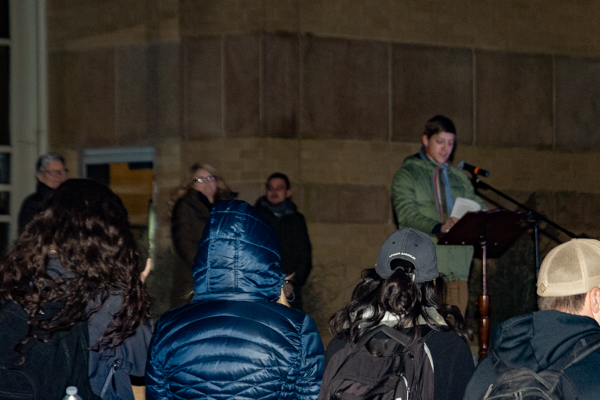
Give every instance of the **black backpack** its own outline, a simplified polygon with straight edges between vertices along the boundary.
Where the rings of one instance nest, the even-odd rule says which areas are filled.
[[[588,355],[600,348],[600,337],[581,339],[574,347],[546,369],[537,373],[528,368],[509,368],[492,349],[488,355],[494,366],[494,371],[496,378],[495,384],[490,385],[481,399],[504,399],[541,400],[576,400],[578,397],[575,389],[568,379],[563,379],[564,372],[567,368],[583,359]]]
[[[24,363],[18,364],[21,358],[20,354],[14,350],[16,344],[24,340],[27,332],[27,326],[28,316],[21,306],[13,302],[8,301],[0,305],[0,400],[17,400],[21,399],[44,400],[59,400],[65,395],[65,391],[68,386],[76,386],[81,397],[86,400],[100,400],[92,391],[88,374],[89,344],[88,328],[86,321],[79,322],[71,330],[57,333],[47,342],[43,342],[31,337],[21,351],[25,358]],[[50,317],[57,314],[63,305],[57,302],[44,308],[44,317]]]
[[[411,338],[399,331],[387,326],[382,325],[366,333],[357,344],[347,343],[344,348],[333,355],[325,371],[320,393],[319,400],[341,399],[400,400],[432,400],[434,392],[434,381],[432,361],[425,340],[435,331],[430,331],[428,334],[411,344]],[[381,335],[375,336],[380,332],[385,334],[386,338]]]

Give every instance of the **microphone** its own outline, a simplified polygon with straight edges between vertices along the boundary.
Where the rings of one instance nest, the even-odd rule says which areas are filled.
[[[464,170],[470,173],[474,176],[477,175],[485,177],[489,177],[489,173],[488,171],[475,166],[471,165],[467,163],[463,160],[458,163],[457,167],[462,170]]]

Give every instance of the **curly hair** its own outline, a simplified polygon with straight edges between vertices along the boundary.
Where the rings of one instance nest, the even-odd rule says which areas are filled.
[[[150,319],[148,295],[140,278],[141,266],[134,238],[130,230],[126,211],[121,200],[107,187],[94,181],[83,179],[71,179],[64,183],[51,194],[44,204],[43,211],[34,217],[17,241],[0,266],[0,299],[14,302],[22,306],[29,316],[29,331],[21,346],[32,337],[41,338],[36,332],[42,332],[45,340],[49,340],[56,332],[68,330],[80,321],[86,320],[103,306],[110,295],[122,295],[122,304],[98,342],[91,347],[99,350],[114,348],[133,335],[140,324]],[[62,266],[70,272],[68,276],[53,278],[48,274],[47,265],[49,259],[55,253]],[[51,318],[41,319],[37,317],[45,306],[58,302],[63,305],[58,314]]]
[[[439,285],[443,285],[443,279],[439,278],[435,282],[414,283],[410,276],[414,271],[414,265],[403,260],[397,260],[401,263],[388,279],[381,278],[373,268],[363,270],[361,282],[354,289],[351,302],[345,307],[334,314],[329,320],[329,329],[335,336],[357,343],[362,335],[379,325],[388,311],[398,317],[393,329],[401,329],[405,327],[414,327],[413,340],[421,336],[421,327],[423,323],[434,330],[454,330],[465,339],[472,337],[472,332],[468,329],[465,321],[457,307],[448,305],[438,302]],[[440,325],[428,311],[428,308],[434,308],[444,319],[447,325]]]

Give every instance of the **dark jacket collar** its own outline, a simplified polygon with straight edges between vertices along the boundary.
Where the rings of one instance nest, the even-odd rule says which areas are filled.
[[[51,188],[40,181],[38,179],[36,187],[36,193],[40,195],[41,197],[45,199],[47,197],[52,193],[54,189]]]
[[[272,213],[279,218],[286,215],[292,215],[297,212],[297,208],[295,204],[289,199],[285,199],[282,203],[275,205],[271,204],[267,199],[266,196],[263,196],[258,199],[257,203],[257,207],[261,207],[268,210]]]

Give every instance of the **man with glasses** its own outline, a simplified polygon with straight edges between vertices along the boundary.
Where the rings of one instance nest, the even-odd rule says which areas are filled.
[[[33,218],[37,214],[41,211],[43,202],[50,194],[55,189],[67,179],[67,170],[65,166],[64,158],[60,155],[56,153],[48,153],[39,157],[36,164],[36,175],[37,181],[36,192],[30,195],[23,201],[18,217],[18,231],[19,235],[23,232],[25,227]]]
[[[280,240],[281,266],[287,277],[294,274],[291,280],[286,285],[286,295],[292,307],[302,310],[302,299],[301,290],[312,268],[312,250],[305,220],[302,214],[297,211],[297,207],[291,200],[292,193],[289,180],[285,174],[277,172],[269,176],[265,186],[266,194],[258,199],[255,205],[257,209],[277,234]]]

